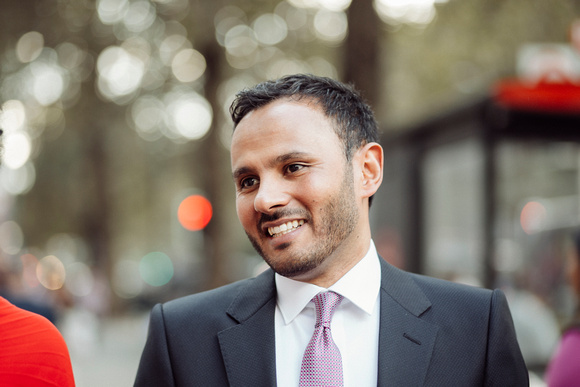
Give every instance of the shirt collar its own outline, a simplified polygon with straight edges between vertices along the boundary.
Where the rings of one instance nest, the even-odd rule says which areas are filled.
[[[381,277],[380,264],[378,260],[378,255],[373,241],[371,240],[369,249],[366,255],[348,272],[340,279],[328,289],[323,288],[315,285],[294,280],[276,274],[275,279],[277,291],[277,304],[280,309],[285,324],[289,324],[306,306],[316,294],[324,291],[331,290],[341,295],[347,300],[351,302],[366,313],[370,315],[372,312],[379,293]]]

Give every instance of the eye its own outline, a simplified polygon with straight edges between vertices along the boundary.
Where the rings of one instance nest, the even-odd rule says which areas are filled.
[[[300,164],[291,164],[287,166],[287,171],[290,173],[294,173],[299,171],[305,167],[304,165]]]
[[[241,180],[239,184],[241,189],[244,189],[251,188],[256,185],[257,185],[259,181],[257,178],[253,177],[249,177]]]

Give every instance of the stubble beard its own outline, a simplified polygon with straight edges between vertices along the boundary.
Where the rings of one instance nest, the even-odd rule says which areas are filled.
[[[314,237],[320,241],[311,247],[302,248],[294,245],[295,252],[284,258],[278,257],[276,253],[265,253],[257,239],[246,233],[252,245],[270,267],[277,273],[285,277],[292,278],[309,272],[317,268],[330,256],[334,253],[354,230],[358,219],[358,209],[355,201],[352,167],[346,169],[342,185],[334,197],[330,199],[322,210],[318,224],[314,224],[310,216],[307,225],[312,228]],[[277,248],[280,255],[290,254],[286,251],[291,248],[291,244],[283,244]],[[282,210],[271,216],[272,220],[289,215]]]

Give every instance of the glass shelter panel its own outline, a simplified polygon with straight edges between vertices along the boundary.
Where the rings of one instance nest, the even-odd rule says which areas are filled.
[[[542,368],[547,363],[557,341],[562,324],[570,317],[574,308],[573,296],[566,280],[565,270],[567,257],[571,250],[571,236],[579,229],[580,221],[579,172],[580,164],[580,147],[577,143],[540,141],[532,142],[505,141],[497,147],[497,165],[496,208],[493,241],[493,266],[496,273],[496,286],[503,288],[508,296],[520,345],[528,366]]]
[[[483,250],[482,246],[483,224],[483,176],[484,156],[481,144],[474,139],[467,139],[434,148],[426,153],[422,170],[423,191],[422,204],[424,211],[424,221],[423,225],[424,245],[423,266],[425,274],[460,282],[481,285],[483,280]]]

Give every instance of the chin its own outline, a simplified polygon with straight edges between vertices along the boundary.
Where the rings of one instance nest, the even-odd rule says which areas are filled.
[[[272,269],[278,274],[285,277],[298,280],[308,276],[323,263],[316,260],[302,260],[278,258],[279,259],[273,259],[263,256],[264,259]]]

